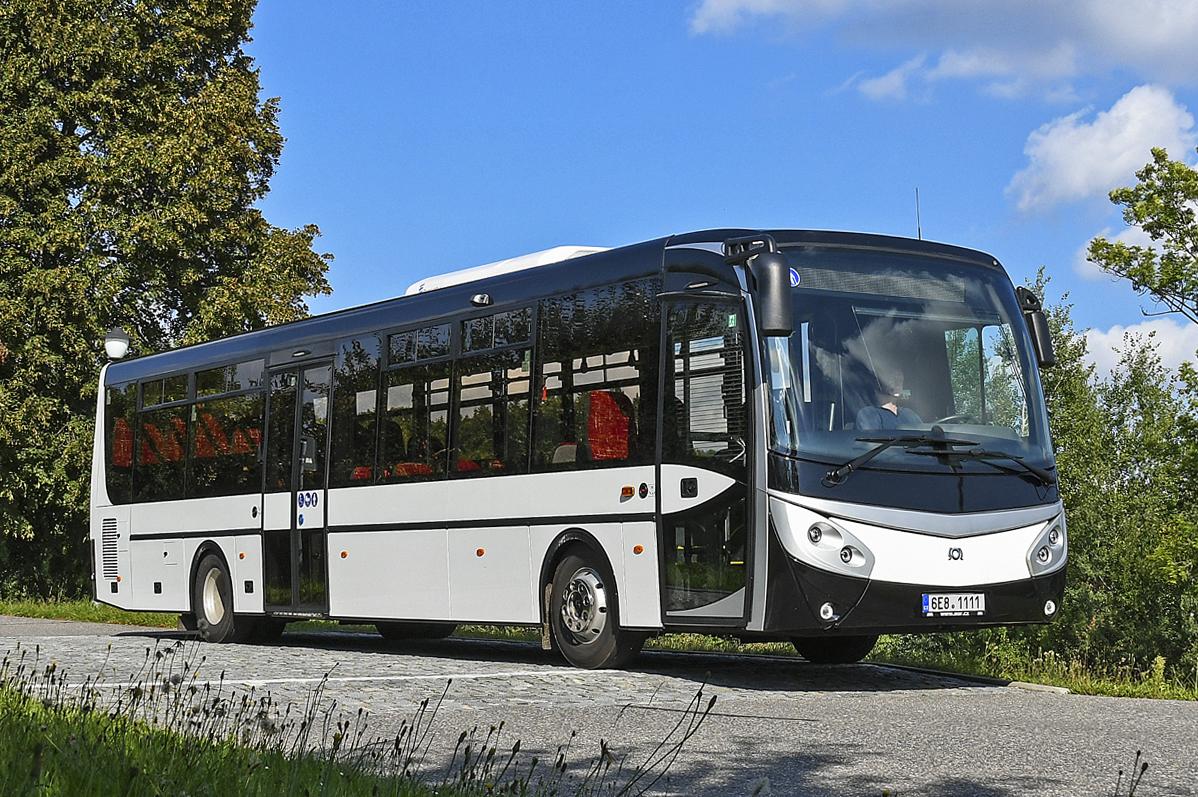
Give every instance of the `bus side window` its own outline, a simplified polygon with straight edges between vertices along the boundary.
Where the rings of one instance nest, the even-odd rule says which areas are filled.
[[[373,335],[341,342],[338,347],[334,374],[330,487],[340,487],[370,484],[376,480],[375,465],[376,433],[378,410],[380,343],[378,337]]]
[[[132,501],[132,489],[136,395],[136,382],[107,387],[106,391],[105,408],[106,459],[105,466],[108,497],[113,504],[124,504]]]
[[[542,301],[538,333],[539,370],[534,396],[535,406],[533,468],[534,472],[651,463],[655,452],[659,306],[656,296],[661,287],[653,279],[639,282],[605,286]]]
[[[135,499],[140,502],[183,499],[190,410],[190,405],[177,405],[172,407],[141,412],[138,417],[137,443],[134,470]]]

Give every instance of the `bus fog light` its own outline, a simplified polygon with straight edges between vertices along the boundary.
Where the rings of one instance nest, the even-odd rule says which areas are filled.
[[[821,605],[819,612],[822,620],[829,621],[835,618],[835,610],[833,606],[829,601]]]
[[[1036,556],[1038,561],[1043,564],[1047,564],[1051,558],[1051,552],[1047,546],[1042,546],[1037,552]]]
[[[822,529],[817,525],[812,525],[808,530],[807,534],[809,539],[812,544],[818,544],[821,540],[823,536]]]
[[[840,552],[840,558],[843,563],[848,564],[853,560],[853,552],[851,548],[845,545]]]
[[[1053,528],[1049,533],[1048,537],[1048,541],[1051,545],[1055,545],[1059,544],[1061,535],[1059,528]]]
[[[1057,607],[1054,601],[1048,600],[1044,605],[1044,612],[1045,616],[1051,616],[1055,614],[1057,610]]]

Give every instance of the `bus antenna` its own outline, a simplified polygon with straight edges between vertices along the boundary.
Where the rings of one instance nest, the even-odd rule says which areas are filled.
[[[915,188],[915,206],[917,222],[917,238],[922,241],[922,235],[920,211],[919,191],[917,185]]]

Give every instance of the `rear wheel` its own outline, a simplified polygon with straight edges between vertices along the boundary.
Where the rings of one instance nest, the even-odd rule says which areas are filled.
[[[257,618],[243,615],[237,617],[233,611],[232,583],[226,566],[220,557],[210,553],[201,559],[196,571],[192,594],[192,603],[196,629],[201,640],[212,642],[241,642],[251,638],[257,626]]]
[[[404,622],[381,622],[376,624],[376,628],[384,638],[392,641],[407,640],[425,640],[444,639],[453,633],[457,626],[453,623],[426,623]]]
[[[555,570],[550,602],[550,623],[555,644],[569,663],[577,667],[591,669],[621,667],[638,654],[648,634],[620,629],[617,597],[610,568],[604,558],[588,550],[577,549],[564,556]]]
[[[859,662],[870,653],[878,640],[878,635],[870,636],[839,636],[794,638],[792,642],[798,653],[810,662],[817,664],[845,664]]]

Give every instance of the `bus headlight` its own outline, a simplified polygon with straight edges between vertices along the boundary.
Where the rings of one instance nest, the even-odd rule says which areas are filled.
[[[788,554],[801,562],[821,570],[857,578],[869,578],[875,562],[874,555],[867,545],[838,521],[810,510],[772,497],[770,503],[771,520],[780,541]]]
[[[1064,565],[1067,554],[1067,538],[1064,517],[1062,514],[1049,523],[1028,549],[1027,562],[1030,576],[1035,577],[1053,572]]]

